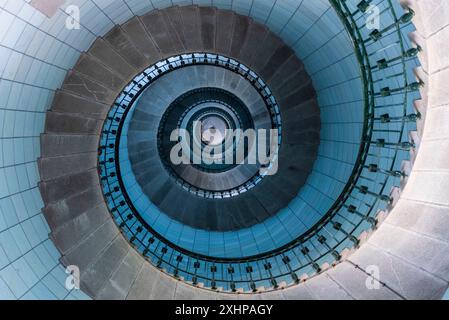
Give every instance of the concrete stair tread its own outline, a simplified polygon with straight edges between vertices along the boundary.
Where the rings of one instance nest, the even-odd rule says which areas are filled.
[[[184,195],[185,191],[180,188],[182,187],[180,187],[174,183],[172,183],[170,187],[164,196],[163,200],[161,201],[159,205],[160,209],[164,212],[168,211],[172,213],[181,213],[179,209],[180,208],[180,204],[184,204],[185,203],[185,199]]]
[[[144,142],[132,143],[128,145],[129,151],[130,149],[129,158],[131,164],[136,171],[136,175],[139,174],[138,167],[144,162],[148,163],[148,162],[158,170],[163,169],[162,164],[157,151],[157,146],[155,142],[143,141]]]
[[[263,41],[261,39],[262,46],[259,47],[257,55],[253,56],[250,66],[259,74],[267,64],[270,59],[273,55],[283,44],[282,40],[277,36],[271,33],[268,33]]]
[[[130,41],[125,32],[120,26],[116,26],[108,32],[104,37],[104,38],[113,49],[130,65],[136,70],[141,70],[149,65],[149,61],[145,57],[145,56],[141,54],[139,49]]]
[[[86,270],[81,274],[81,282],[84,289],[90,296],[96,298],[113,273],[119,266],[127,254],[131,249],[127,241],[123,237],[119,235],[112,241],[108,247],[104,249],[102,253],[98,256],[96,261]]]
[[[155,272],[158,271],[154,267],[147,263],[145,263],[140,271],[138,276],[133,283],[126,299],[132,300],[139,299],[163,299],[172,300],[174,296],[176,288],[177,282],[171,279],[166,275],[161,272]]]
[[[220,53],[226,56],[229,56],[231,48],[232,40],[232,33],[228,31],[234,29],[234,20],[236,15],[233,11],[223,10],[218,10],[216,17],[216,24],[217,28],[216,32],[215,47],[218,53]]]
[[[49,225],[52,230],[82,214],[91,208],[99,204],[104,202],[103,196],[97,185],[94,185],[82,192],[50,204],[47,203],[43,211]]]
[[[144,263],[148,263],[134,250],[129,250],[124,259],[120,263],[116,270],[112,274],[103,287],[99,292],[96,297],[101,300],[124,300],[128,296],[129,292],[137,277]]]
[[[284,98],[282,98],[278,100],[279,105],[280,103],[281,110],[287,109],[298,105],[310,100],[311,99],[316,97],[316,93],[314,88],[311,82],[310,82],[295,91],[291,92],[291,94],[284,96],[280,96]]]
[[[94,152],[97,152],[98,148],[98,144],[99,136],[95,135],[55,134],[43,133],[40,138],[41,144],[41,158],[63,156],[65,155]]]
[[[314,99],[309,99],[309,100],[288,108],[283,108],[282,111],[283,119],[283,123],[290,124],[294,123],[296,121],[306,121],[309,117],[318,116],[320,115],[320,109],[316,100]]]
[[[40,158],[38,161],[40,171],[41,181],[48,181],[66,176],[69,176],[73,174],[77,174],[97,167],[97,155],[96,151],[91,153],[76,154],[54,157]]]
[[[240,58],[240,52],[245,41],[247,37],[249,26],[252,23],[249,17],[237,15],[234,20],[234,28],[232,34],[232,40],[231,45],[230,56],[234,57],[238,59]]]
[[[300,70],[302,71],[297,72],[292,75],[292,74],[288,72],[283,74],[285,78],[289,79],[287,81],[278,83],[273,86],[272,89],[275,95],[279,97],[287,97],[293,93],[308,86],[311,86],[311,81],[309,76],[305,70]]]
[[[104,84],[93,80],[87,76],[75,70],[70,70],[67,75],[61,90],[62,91],[70,92],[83,98],[87,100],[105,104],[107,105],[111,105],[115,99],[116,95],[113,90],[108,87]]]
[[[216,8],[210,7],[200,7],[199,12],[201,23],[201,32],[203,48],[204,51],[215,52],[215,41],[216,19]]]
[[[105,66],[98,60],[93,57],[93,56],[85,54],[81,54],[80,58],[76,64],[73,69],[78,72],[85,75],[92,80],[99,83],[114,92],[121,90],[126,84],[127,80],[120,76],[115,73]]]
[[[186,48],[187,51],[192,51],[200,52],[203,48],[201,29],[200,12],[198,6],[191,6],[181,7],[181,13],[183,25],[183,29]]]
[[[252,21],[249,25],[245,39],[241,47],[238,57],[239,60],[246,64],[249,64],[253,56],[259,53],[259,49],[262,45],[269,30],[263,25]]]
[[[65,265],[77,265],[81,271],[84,272],[96,261],[97,261],[99,256],[105,249],[109,247],[111,243],[119,234],[118,229],[111,218],[93,232],[76,246],[62,256],[60,261]]]
[[[56,93],[53,101],[51,110],[56,112],[65,113],[80,114],[80,116],[86,115],[86,117],[98,119],[104,119],[109,108],[106,104],[95,102],[89,99],[89,100],[65,91],[58,90]]]
[[[94,169],[92,170],[86,171],[69,175],[63,176],[53,180],[40,182],[39,186],[43,199],[45,203],[50,204],[58,201],[75,194],[83,192],[87,189],[92,185],[98,184],[98,172]]]
[[[274,214],[288,205],[288,203],[292,200],[294,196],[290,195],[284,191],[284,187],[280,187],[271,183],[267,180],[268,181],[264,181],[257,187],[257,191],[252,194],[256,197],[270,216]]]
[[[281,88],[287,83],[297,74],[302,74],[304,71],[304,64],[295,56],[297,55],[293,55],[282,64],[271,78],[266,80],[268,85],[274,90]]]
[[[145,193],[151,200],[155,205],[159,206],[163,201],[165,197],[169,191],[175,184],[174,180],[171,177],[164,173],[161,173],[154,178],[150,183],[143,185],[143,189]]]
[[[267,82],[273,77],[286,60],[295,55],[292,49],[288,46],[284,44],[279,47],[273,54],[269,59],[265,66],[261,70],[259,74],[263,79]]]
[[[127,22],[121,26],[125,33],[128,38],[146,59],[148,66],[156,62],[161,59],[161,54],[158,48],[155,44],[151,37],[148,35],[146,30],[140,19],[132,19]]]
[[[117,75],[124,79],[129,79],[138,71],[130,64],[117,52],[114,49],[111,45],[102,38],[98,38],[92,45],[88,52],[91,55],[100,61]],[[110,32],[114,32],[114,28],[113,30]]]
[[[173,6],[163,10],[162,13],[167,23],[172,26],[172,30],[176,33],[175,39],[178,40],[174,45],[176,51],[179,52],[185,51],[186,45],[186,40],[184,36],[183,30],[182,15],[182,9],[178,6]]]
[[[99,203],[99,204],[87,210],[81,214],[69,220],[53,229],[50,236],[53,241],[62,254],[65,254],[82,242],[105,223],[110,220],[110,213],[104,203]]]
[[[163,56],[167,56],[172,55],[177,53],[177,43],[180,42],[176,35],[176,31],[171,24],[167,22],[160,10],[153,10],[140,18],[147,31],[160,51]]]
[[[84,115],[78,114],[70,114],[51,111],[47,113],[45,127],[45,133],[76,134],[99,134],[102,126],[102,121],[93,118],[89,118]]]

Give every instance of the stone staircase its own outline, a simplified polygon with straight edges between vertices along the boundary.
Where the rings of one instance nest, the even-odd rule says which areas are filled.
[[[175,210],[174,204],[185,202],[184,209],[175,211],[181,219],[193,211],[212,212],[211,225],[225,225],[228,220],[228,227],[255,224],[274,214],[291,200],[305,181],[314,161],[318,146],[320,129],[319,110],[311,82],[302,64],[279,38],[258,23],[229,11],[194,6],[174,7],[164,10],[156,10],[115,27],[102,38],[97,39],[68,74],[62,87],[57,93],[46,120],[45,133],[41,136],[42,151],[39,163],[41,178],[40,188],[45,202],[44,212],[51,229],[51,237],[61,252],[63,265],[78,265],[81,271],[82,289],[93,298],[148,298],[152,296],[163,297],[160,292],[183,285],[160,273],[135,252],[121,234],[111,218],[103,198],[97,173],[97,150],[103,121],[109,108],[119,93],[136,74],[155,62],[173,55],[191,52],[209,52],[231,57],[249,66],[263,77],[280,101],[281,112],[286,113],[282,124],[288,129],[279,159],[293,165],[280,168],[281,172],[257,186],[257,192],[245,194],[236,202],[231,201],[224,206],[183,193],[165,172],[157,158],[151,156],[147,162],[135,164],[147,167],[140,177],[147,182],[144,189],[155,203],[165,210]],[[152,114],[142,118],[141,125],[157,130],[156,123],[161,114]],[[223,84],[231,84],[226,75],[217,73],[216,77]],[[234,217],[223,219],[223,211],[236,213]],[[238,93],[243,94],[246,87],[234,85]],[[151,152],[153,147],[148,146],[139,152]],[[165,89],[170,89],[173,83],[166,83]],[[161,92],[162,99],[168,96]],[[275,187],[282,184],[284,188]]]

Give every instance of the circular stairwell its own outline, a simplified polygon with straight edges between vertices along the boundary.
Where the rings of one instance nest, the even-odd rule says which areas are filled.
[[[267,83],[279,99],[281,115],[298,105],[288,118],[285,131],[287,135],[295,129],[288,126],[289,120],[297,126],[296,117],[300,116],[308,100],[313,99],[314,93],[301,62],[297,61],[291,49],[264,27],[244,17],[229,12],[207,8],[189,7],[175,8],[150,13],[139,19],[135,18],[95,42],[87,53],[83,55],[67,78],[55,101],[54,106],[47,116],[45,139],[56,136],[60,138],[69,135],[69,139],[90,137],[95,147],[95,135],[100,134],[108,103],[112,105],[111,97],[118,96],[118,92],[144,67],[171,56],[191,52],[209,52],[229,56],[253,68]],[[67,265],[78,265],[82,271],[83,290],[93,297],[98,297],[101,291],[106,294],[105,284],[112,272],[127,252],[127,244],[107,217],[111,208],[104,206],[99,182],[96,178],[97,156],[96,151],[81,155],[68,150],[70,154],[63,157],[51,158],[42,157],[40,164],[42,180],[41,189],[46,206],[44,210],[52,230],[52,238],[63,254],[62,262]],[[75,114],[63,107],[77,102],[69,99],[82,99],[95,106],[80,110]],[[198,32],[186,35],[185,31],[190,29],[175,24],[175,15],[182,16],[185,24],[193,23],[193,30],[198,27]],[[275,184],[267,189],[254,188],[263,196],[277,194]],[[235,205],[234,208],[252,208],[256,216],[265,206],[258,209],[252,200],[250,206]],[[190,200],[186,203],[199,203],[193,211],[210,212],[210,206],[199,209],[203,202]],[[135,282],[138,288],[147,290],[152,287],[140,279]],[[230,23],[233,27],[232,39],[226,39],[229,35],[226,28]],[[249,284],[253,291],[264,291],[256,287],[256,281],[252,280]],[[255,39],[265,39],[259,48],[255,50]],[[280,81],[269,81],[276,77],[289,80],[285,85]],[[310,257],[306,246],[301,246],[304,256]],[[331,250],[338,262],[342,257],[335,250]],[[59,177],[54,161],[63,169]],[[272,278],[271,283],[275,289],[279,287],[279,283]],[[323,267],[314,263],[315,272],[320,272]],[[341,223],[333,222],[336,230],[341,230]],[[319,113],[316,102],[311,115]],[[231,283],[232,292],[242,290]],[[217,289],[216,280],[212,278],[211,287]],[[157,194],[171,195],[169,191],[162,193],[155,187]],[[304,133],[300,131],[302,141],[308,142]],[[198,285],[196,277],[186,280]],[[287,256],[282,254],[284,262],[289,266]],[[67,166],[73,169],[73,176],[66,170]],[[281,209],[283,205],[274,207],[273,213]],[[173,204],[176,210],[175,200],[171,199],[167,204]],[[165,88],[170,88],[170,81],[165,81]],[[364,194],[368,193],[368,187],[363,187]],[[294,282],[300,281],[295,272]],[[178,277],[178,266],[173,273]],[[277,185],[286,185],[282,180]],[[134,28],[140,28],[141,32],[136,32]],[[237,198],[241,202],[245,195]],[[61,146],[70,149],[66,143]],[[146,42],[142,37],[147,33]],[[44,139],[43,150],[47,146]],[[175,196],[182,194],[176,190]],[[155,285],[154,290],[162,290]],[[283,199],[278,195],[272,198]],[[216,26],[210,28],[212,21]],[[284,174],[276,175],[282,179]],[[141,38],[136,41],[137,33]],[[166,191],[176,187],[172,185]],[[131,243],[136,236],[131,236]],[[162,199],[155,203],[163,203]],[[119,226],[125,225],[124,220]]]
[[[51,237],[62,255],[61,262],[65,265],[76,264],[82,269],[82,290],[94,298],[135,299],[162,298],[287,298],[291,299],[310,298],[440,298],[447,287],[447,235],[446,164],[445,159],[447,126],[444,122],[446,102],[444,56],[439,47],[444,48],[445,29],[437,18],[445,16],[446,11],[434,12],[421,1],[403,1],[404,6],[412,8],[416,14],[414,23],[419,30],[410,37],[423,49],[418,56],[423,67],[415,70],[416,75],[425,86],[420,88],[422,100],[416,100],[414,105],[421,115],[417,122],[417,132],[410,132],[410,140],[406,146],[410,151],[410,162],[404,162],[400,171],[408,176],[402,176],[400,188],[393,189],[385,209],[371,215],[382,223],[370,238],[362,231],[357,237],[356,250],[341,250],[341,259],[334,262],[337,266],[321,264],[319,274],[313,273],[300,279],[301,283],[295,285],[292,278],[274,288],[256,287],[258,294],[239,295],[216,292],[233,290],[204,290],[165,274],[153,266],[129,245],[126,235],[122,236],[111,217],[99,182],[98,163],[99,141],[104,120],[122,89],[144,68],[167,57],[181,53],[203,51],[218,52],[242,61],[256,61],[256,68],[268,83],[280,84],[284,78],[283,72],[294,71],[293,79],[279,89],[278,97],[283,97],[300,83],[305,85],[289,99],[279,100],[281,105],[307,97],[308,112],[319,115],[318,105],[313,102],[314,91],[310,80],[304,81],[304,66],[295,61],[294,54],[286,48],[271,47],[264,50],[243,50],[256,45],[259,33],[270,34],[265,27],[258,27],[247,18],[226,11],[203,7],[177,7],[153,11],[137,19],[132,19],[97,40],[68,74],[64,83],[56,95],[46,119],[45,132],[41,138],[41,157],[38,162],[41,175],[40,191],[45,204],[44,213],[51,230]],[[364,285],[367,278],[366,268],[373,265],[381,269],[381,289],[371,291]],[[395,1],[385,1],[389,10],[397,14],[396,23],[403,13]],[[275,59],[263,67],[277,52],[281,55],[291,54],[286,64],[276,65],[281,59]],[[219,33],[220,28],[209,28],[213,21],[224,24],[223,33]],[[281,45],[281,40],[272,34],[273,41]],[[359,2],[346,1],[354,9]],[[251,292],[250,285],[238,291]],[[355,9],[355,16],[364,15]],[[229,32],[231,25],[234,30],[243,32]],[[200,32],[202,26],[209,26]]]

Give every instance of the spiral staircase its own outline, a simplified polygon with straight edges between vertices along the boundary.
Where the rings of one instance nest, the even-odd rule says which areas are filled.
[[[440,299],[448,287],[447,258],[447,151],[446,98],[444,45],[446,6],[440,3],[442,10],[432,11],[425,1],[368,1],[305,1],[290,12],[283,28],[276,28],[279,22],[257,16],[265,7],[244,9],[248,1],[236,1],[241,7],[187,5],[140,9],[122,1],[132,14],[113,20],[115,26],[105,27],[77,57],[54,92],[41,132],[38,165],[43,212],[51,241],[42,240],[30,252],[42,261],[49,253],[55,265],[32,281],[13,265],[23,260],[32,270],[31,258],[12,257],[6,234],[12,226],[5,228],[0,240],[6,259],[0,266],[0,293],[18,298],[171,299]],[[217,104],[205,111],[228,118],[245,116],[240,109],[247,110],[246,126],[281,129],[278,173],[272,176],[258,176],[259,167],[239,166],[216,172],[195,167],[169,168],[165,161],[167,133],[192,113],[183,112],[190,105],[193,110],[212,101]],[[62,266],[76,265],[81,271],[81,290],[53,289],[66,278]],[[372,30],[365,27],[370,3],[380,7],[380,27]],[[371,290],[366,284],[371,266],[380,269],[378,290]],[[303,36],[296,42],[289,38],[295,26]],[[5,4],[3,9],[6,15],[15,15],[14,6]],[[20,278],[29,289],[20,288],[13,282]],[[302,16],[310,17],[310,22],[294,24]],[[115,8],[105,6],[99,11],[111,14]],[[282,8],[271,7],[281,17]],[[92,34],[94,26],[82,26]],[[25,230],[26,220],[17,223]]]

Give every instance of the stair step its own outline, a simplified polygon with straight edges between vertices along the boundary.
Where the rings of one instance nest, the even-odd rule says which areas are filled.
[[[302,62],[298,59],[296,55],[293,55],[281,65],[271,79],[266,79],[267,84],[269,85],[272,90],[278,90],[283,87],[290,82],[296,74],[302,74],[304,70],[304,66]],[[306,72],[303,76],[307,76]]]
[[[267,108],[259,93],[251,86],[253,85],[249,85],[245,90],[243,93],[243,97],[245,97],[241,100],[244,101],[253,118],[255,118],[264,114],[268,116],[269,116]]]
[[[131,153],[129,159],[131,163],[136,175],[144,172],[143,170],[147,171],[148,169],[143,167],[141,171],[137,171],[142,165],[142,163],[149,163],[154,166],[157,166],[160,170],[161,164],[157,148],[155,144],[151,144],[151,142],[144,141],[135,144],[131,144],[129,149]]]
[[[40,139],[41,143],[41,158],[63,156],[73,154],[86,153],[93,152],[97,152],[98,148],[98,143],[99,137],[94,135],[72,135],[50,134],[42,134]]]
[[[157,137],[158,133],[159,123],[160,119],[156,117],[151,115],[153,117],[153,121],[141,121],[133,119],[129,128],[128,135],[133,137],[133,139],[138,139],[139,141],[139,137],[143,137],[143,139],[154,139]],[[140,119],[140,117],[137,118]]]
[[[100,291],[96,297],[100,300],[123,300],[127,297],[129,292],[139,273],[145,261],[135,250],[129,250],[125,257],[118,267],[113,273],[104,286]]]
[[[45,133],[54,133],[67,134],[71,133],[76,134],[99,134],[101,130],[102,125],[102,121],[84,116],[61,113],[51,111],[47,113],[45,127]]]
[[[288,59],[294,55],[293,50],[288,46],[284,44],[278,48],[270,58],[265,67],[260,71],[260,75],[266,83],[272,78],[279,69]]]
[[[238,207],[236,202],[231,199],[223,199],[220,204],[216,203],[216,209],[215,207],[216,217],[216,224],[223,230],[229,231],[232,230],[239,230],[239,222],[241,213]]]
[[[89,170],[97,166],[97,153],[93,152],[92,153],[88,153],[68,155],[64,156],[47,158],[40,158],[38,161],[40,170],[40,174],[42,181],[47,181],[59,178],[65,176],[75,174]],[[71,146],[65,146],[68,148]]]
[[[89,117],[100,119],[104,119],[109,109],[107,105],[89,100],[83,98],[65,91],[58,90],[56,93],[53,101],[51,110],[56,112],[63,113],[70,113],[77,114],[75,113],[85,114]]]
[[[219,230],[220,226],[218,224],[218,219],[217,206],[218,204],[216,202],[208,200],[209,201],[204,202],[204,207],[203,211],[204,213],[203,217],[200,217],[203,221],[207,223],[207,229],[210,230]]]
[[[193,206],[190,206],[190,216],[193,211],[195,214],[193,219],[188,219],[189,223],[193,223],[192,226],[201,229],[211,231],[215,231],[220,230],[220,226],[218,223],[218,209],[220,205],[212,200],[208,199],[200,199],[193,202]],[[185,218],[188,212],[184,212],[183,215]]]
[[[104,40],[102,38],[98,38],[92,45],[89,50],[88,53],[103,63],[102,64],[106,65],[109,69],[114,71],[121,78],[126,80],[130,80],[135,74],[138,71],[131,65],[118,53]]]
[[[311,134],[319,134],[320,130],[321,120],[319,116],[313,116],[301,121],[300,122],[300,126],[297,122],[296,126],[291,120],[288,124],[285,124],[283,129],[284,133],[283,137],[284,143],[291,144],[299,144],[305,142],[311,142],[315,140],[305,138]]]
[[[164,175],[160,174],[156,179],[153,179],[151,189],[150,191],[147,184],[144,188],[144,189],[146,193],[150,198],[153,203],[158,206],[160,206],[169,191],[174,187],[175,183],[172,178],[166,175]]]
[[[309,100],[294,106],[288,106],[288,108],[282,108],[282,119],[284,124],[295,123],[299,121],[307,121],[308,118],[314,116],[320,116],[320,109],[316,100],[317,99],[311,99]]]
[[[94,101],[108,105],[112,105],[116,97],[116,93],[114,91],[102,84],[94,81],[90,79],[85,75],[74,70],[70,70],[67,75],[61,90],[73,93],[76,95],[83,97],[87,100]]]
[[[147,65],[151,65],[155,63],[161,59],[161,55],[158,48],[154,42],[148,34],[140,19],[138,18],[134,18],[125,23],[122,27],[130,41],[137,47],[141,54],[145,57],[147,61]]]
[[[134,300],[151,300],[156,299],[165,300],[169,300],[173,299],[175,293],[177,282],[171,279],[166,275],[156,269],[148,263],[144,263],[144,264],[137,278],[134,282],[128,294],[127,299]]]
[[[231,189],[238,185],[242,184],[248,180],[253,176],[256,171],[254,170],[249,173],[243,173],[244,169],[238,168],[232,170],[225,173],[215,173],[212,179],[211,174],[201,171],[195,168],[190,165],[185,165],[183,166],[177,166],[175,169],[179,176],[180,176],[186,181],[195,186],[200,186],[204,189],[214,191]]]
[[[253,117],[254,128],[258,130],[259,129],[264,129],[269,130],[273,128],[273,127],[270,115],[268,111],[267,110],[263,110]],[[269,134],[270,133],[267,133],[267,138]]]
[[[116,26],[103,37],[111,46],[129,65],[133,66],[135,70],[141,70],[148,65],[148,60],[142,55],[137,47],[130,41],[125,33],[120,26]]]
[[[140,133],[145,132],[146,135],[151,134],[157,135],[161,118],[160,116],[156,116],[152,114],[148,114],[140,109],[135,109],[132,120],[129,127],[128,133],[130,136],[136,134]]]
[[[135,175],[139,175],[143,173],[147,173],[147,168],[151,167],[149,166],[154,166],[159,167],[160,165],[160,161],[157,155],[152,158],[146,160],[133,165],[133,173],[134,171]]]
[[[40,182],[39,186],[43,200],[47,204],[53,203],[64,199],[70,196],[84,191],[93,185],[99,185],[98,174],[96,170],[91,170],[73,174],[67,173],[67,175],[58,178],[53,180]]]
[[[144,108],[136,108],[133,112],[133,121],[137,121],[144,122],[150,125],[159,124],[159,123],[162,116],[163,115],[157,116],[151,113],[148,113],[146,109]]]
[[[222,90],[225,86],[224,79],[225,75],[227,72],[227,70],[223,68],[218,67],[216,70],[215,81],[216,84],[218,88],[222,88]]]
[[[129,141],[128,149],[129,159],[132,165],[135,166],[139,164],[144,161],[152,160],[154,165],[161,166],[160,162],[158,159],[159,156],[156,144],[153,142],[144,141],[138,142],[134,142],[134,139]],[[157,168],[160,169],[162,168]]]
[[[233,215],[233,219],[236,230],[250,227],[261,222],[270,216],[269,212],[261,202],[257,201],[256,195],[252,193],[251,194],[247,192],[234,199],[230,199],[233,201],[236,201],[235,207],[237,208],[236,214]]]
[[[277,36],[272,33],[268,33],[265,39],[262,43],[258,50],[258,54],[253,56],[251,60],[250,67],[252,67],[254,71],[260,75],[260,73],[267,64],[269,60],[278,49],[283,45],[283,41]]]
[[[306,172],[310,171],[310,166],[315,160],[318,148],[317,144],[313,143],[303,143],[301,144],[292,145],[288,144],[284,144],[281,149],[279,154],[279,158],[280,168],[283,167],[282,162],[289,163],[292,168],[296,170],[306,171]],[[301,162],[288,162],[292,159],[300,159]]]
[[[306,83],[308,84],[302,86],[291,94],[284,96],[282,95],[278,96],[283,98],[278,98],[278,102],[282,111],[283,110],[293,107],[310,100],[316,97],[316,93],[314,88],[311,82]]]
[[[224,84],[223,88],[228,91],[229,91],[238,97],[244,102],[246,102],[247,97],[243,96],[242,94],[248,87],[249,86],[253,86],[247,82],[244,78],[232,72],[229,71],[225,73],[224,80]],[[252,90],[255,91],[255,89]]]
[[[70,251],[61,258],[61,262],[65,265],[74,265],[78,266],[81,272],[84,273],[86,269],[96,261],[97,261],[99,256],[111,243],[119,234],[118,229],[111,218],[101,226]]]
[[[186,45],[186,41],[184,37],[183,28],[182,18],[182,14],[179,6],[172,6],[161,11],[164,17],[167,22],[172,28],[176,35],[176,42],[173,44],[177,53],[185,52]]]
[[[297,196],[300,188],[305,184],[310,173],[309,171],[302,170],[301,166],[300,168],[293,167],[291,168],[281,169],[278,174],[267,178],[274,185],[278,186],[282,186],[281,191],[289,196],[293,198]]]
[[[151,197],[154,192],[157,192],[158,188],[162,186],[169,178],[169,176],[161,165],[154,165],[153,167],[149,167],[144,171],[140,173],[135,173],[136,179],[141,186],[144,191],[149,193],[146,194]]]
[[[240,86],[246,83],[246,81],[243,77],[239,76],[232,72],[226,72],[224,78],[224,89],[233,92],[238,92]]]
[[[273,183],[271,183],[268,177],[257,186],[257,190],[254,195],[262,205],[268,213],[270,217],[275,214],[280,210],[286,207],[294,197],[282,191],[284,189]]]
[[[141,17],[141,21],[159,49],[163,56],[173,55],[177,53],[177,45],[180,41],[176,35],[176,31],[171,25],[164,17],[162,13],[158,10],[154,10]]]
[[[232,39],[230,55],[238,59],[240,58],[240,54],[243,45],[246,39],[251,22],[250,18],[245,16],[237,15],[234,20],[234,28],[232,34],[233,35]]]
[[[157,128],[151,132],[136,130],[135,129],[129,131],[128,134],[129,139],[128,140],[128,153],[136,153],[144,151],[149,151],[150,148],[152,152],[157,153]],[[144,124],[141,121],[140,124]]]
[[[81,282],[84,283],[84,289],[91,297],[96,298],[113,273],[119,266],[127,254],[131,249],[127,241],[123,237],[119,236],[114,239],[114,240],[101,254],[91,266],[81,274]]]
[[[159,111],[161,116],[165,110],[172,102],[178,98],[181,93],[185,93],[186,88],[192,87],[192,82],[187,82],[187,87],[183,80],[187,80],[188,78],[186,72],[188,72],[187,69],[181,69],[180,72],[174,72],[163,77],[158,79],[158,80],[151,89],[151,92],[148,92],[147,97],[151,99],[151,93],[156,93],[159,99],[156,100],[154,96],[152,98],[154,106],[155,103],[161,103],[161,99],[163,101],[162,106],[156,109]],[[197,74],[196,76],[195,83],[199,83],[206,76],[203,74]],[[189,70],[193,70],[190,67]],[[201,83],[205,84],[205,81]]]
[[[160,203],[159,208],[164,212],[169,212],[171,217],[180,219],[182,216],[182,212],[179,208],[187,201],[189,195],[187,192],[177,185],[173,183],[170,189],[165,194],[163,199]]]
[[[217,20],[216,25],[216,33],[215,46],[217,52],[226,56],[229,56],[231,48],[233,34],[229,31],[234,29],[234,21],[236,15],[233,11],[223,10],[218,10],[216,17]]]
[[[43,210],[45,216],[49,225],[52,230],[79,216],[91,208],[96,206],[101,203],[104,203],[104,199],[101,191],[97,184],[81,193],[69,197],[54,203],[48,204]]]
[[[111,216],[104,203],[100,203],[77,216],[52,230],[51,237],[52,240],[63,255],[70,251],[88,237],[106,222],[111,220]]]
[[[311,80],[305,70],[301,70],[301,72],[296,73],[294,76],[289,78],[289,80],[281,85],[274,85],[272,89],[275,95],[279,99],[284,98],[282,97],[287,97],[296,91],[300,90],[301,88],[312,87]],[[284,77],[288,77],[289,74],[285,74]]]
[[[194,226],[194,227],[206,230],[207,228],[207,223],[206,216],[202,214],[206,208],[206,204],[207,200],[201,198],[196,196],[192,196],[194,197],[190,197],[188,201],[178,208],[174,208],[178,211],[175,213],[171,213],[178,215],[182,217],[182,222],[190,226]]]
[[[199,9],[197,6],[188,6],[180,8],[182,17],[183,25],[184,38],[186,42],[186,47],[187,51],[191,51],[202,52],[203,48],[201,29]]]
[[[135,119],[132,123],[132,127],[133,128],[128,131],[129,138],[130,137],[132,136],[133,142],[140,142],[145,141],[152,142],[156,140],[158,133],[158,127],[156,123],[149,123],[142,121],[136,121]]]
[[[206,73],[207,71],[207,78],[210,79],[210,86],[212,87],[221,88],[221,80],[222,82],[221,73],[222,71],[226,71],[223,68],[214,66],[212,67],[207,68]]]
[[[199,7],[199,11],[201,22],[201,33],[202,37],[203,49],[205,51],[211,52],[215,52],[215,40],[216,18],[216,9],[211,7]]]
[[[252,57],[259,54],[259,49],[263,44],[268,33],[268,29],[263,25],[258,23],[252,22],[249,26],[247,33],[246,39],[242,45],[238,56],[239,60],[245,64],[249,65],[252,60]]]
[[[126,84],[127,81],[116,74],[105,66],[98,60],[92,56],[83,53],[80,57],[73,69],[78,72],[85,75],[95,81],[101,84],[112,91],[115,92],[122,89]]]

